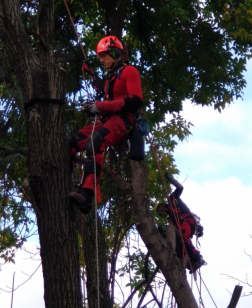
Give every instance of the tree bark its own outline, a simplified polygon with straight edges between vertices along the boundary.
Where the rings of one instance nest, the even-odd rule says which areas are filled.
[[[232,297],[229,305],[228,308],[236,308],[237,305],[240,298],[243,287],[242,286],[236,285],[232,295]]]
[[[98,241],[98,255],[99,277],[99,288],[100,304],[100,308],[109,308],[113,307],[111,300],[108,285],[109,287],[108,279],[106,249],[106,245],[104,235],[102,231],[101,221],[98,216],[97,224],[98,238],[96,238],[95,213],[94,206],[91,211],[88,215],[83,215],[84,226],[83,231],[83,240],[84,248],[85,262],[87,274],[87,284],[88,300],[89,308],[98,308],[98,297],[97,268],[96,241]]]
[[[122,37],[122,31],[127,10],[127,7],[131,5],[129,0],[119,0],[121,1],[115,0],[109,0],[111,1],[106,1],[106,12],[108,23],[108,28],[107,30],[108,34],[117,36],[120,40]]]
[[[57,307],[81,307],[81,298],[78,245],[76,225],[68,208],[68,194],[70,186],[68,167],[68,160],[69,158],[65,138],[64,124],[62,121],[63,106],[55,104],[37,103],[27,109],[27,123],[29,154],[29,182],[36,204],[35,210],[36,214],[41,248],[41,256],[43,268],[45,295],[44,293],[46,308]]]

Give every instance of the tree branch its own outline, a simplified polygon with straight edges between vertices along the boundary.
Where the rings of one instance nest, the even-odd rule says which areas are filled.
[[[126,193],[130,191],[131,190],[131,186],[130,183],[125,180],[119,175],[112,174],[108,166],[105,166],[104,169],[104,173],[108,175],[111,179],[112,180],[117,184],[120,189]]]
[[[18,154],[25,156],[28,155],[28,149],[26,148],[13,148],[0,146],[0,152],[3,152],[3,157],[5,157],[9,155]]]
[[[245,282],[241,280],[226,274],[220,274],[222,275],[226,275],[228,278],[236,280],[249,286],[252,287],[252,285],[251,285],[247,282],[249,281]]]
[[[152,286],[149,286],[149,288],[154,299],[160,308],[162,308],[162,305],[158,300],[155,294],[154,293]]]
[[[138,304],[137,308],[140,308],[141,305],[143,300],[144,300],[145,296],[147,292],[150,287],[150,285],[159,269],[158,267],[157,267],[150,278],[147,284],[143,294]],[[157,299],[155,295],[154,296],[154,300],[156,301]],[[159,304],[158,300],[157,303]]]
[[[148,252],[145,259],[145,279],[140,283],[139,284],[130,295],[122,307],[123,308],[125,308],[127,305],[131,300],[135,294],[142,286],[148,282],[148,264],[149,252]],[[146,272],[147,270],[147,274],[146,276]]]
[[[17,289],[23,285],[32,278],[37,271],[41,265],[41,262],[34,272],[30,275],[29,275],[30,277],[15,288],[14,290],[8,291],[0,288],[0,290],[1,290],[8,293],[12,293],[12,292],[17,290]]]
[[[245,249],[244,248],[244,252],[248,257],[249,255],[251,262],[252,260],[252,258],[250,254],[246,253]]]
[[[230,303],[228,307],[226,308],[234,308],[236,307],[238,302],[241,295],[242,289],[244,287],[237,285],[236,285],[234,289]]]

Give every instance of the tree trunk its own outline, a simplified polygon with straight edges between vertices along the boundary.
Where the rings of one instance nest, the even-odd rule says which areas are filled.
[[[83,215],[84,224],[83,233],[84,252],[85,258],[85,262],[87,274],[87,282],[88,300],[89,308],[98,308],[98,295],[97,291],[98,287],[97,278],[96,239],[95,212],[93,207],[91,212],[87,215]],[[109,282],[108,282],[106,246],[104,235],[102,231],[101,221],[98,216],[97,227],[98,238],[97,239],[98,243],[99,285],[100,308],[109,308],[113,307],[110,296],[109,289]]]
[[[122,30],[124,25],[124,21],[126,16],[127,11],[127,7],[131,4],[129,0],[119,0],[121,1],[115,0],[109,0],[111,1],[106,1],[106,12],[108,23],[107,35],[114,35],[120,39],[121,41],[122,37]]]
[[[35,210],[37,218],[41,249],[41,256],[43,269],[45,294],[44,295],[46,307],[51,308],[81,307],[81,298],[78,245],[76,223],[69,218],[73,216],[68,208],[68,194],[70,186],[68,167],[68,162],[69,158],[65,136],[64,125],[62,121],[62,115],[64,108],[62,105],[41,103],[38,102],[27,109],[27,123],[29,154],[29,183],[36,203]]]
[[[41,256],[43,269],[45,293],[44,297],[46,308],[78,308],[82,307],[81,298],[78,241],[77,230],[72,211],[68,207],[68,193],[70,189],[69,162],[69,156],[65,133],[64,112],[64,105],[60,104],[65,97],[65,72],[53,64],[52,51],[53,16],[53,0],[47,0],[41,3],[42,7],[40,12],[39,23],[41,30],[40,43],[41,47],[37,56],[33,50],[29,39],[23,27],[20,15],[20,0],[0,0],[0,37],[8,53],[11,64],[20,86],[25,104],[27,119],[27,130],[29,154],[28,164],[29,174],[29,186],[35,201],[33,205],[36,213],[41,247]]]

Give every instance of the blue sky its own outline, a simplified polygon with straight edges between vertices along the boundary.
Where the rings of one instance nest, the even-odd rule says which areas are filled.
[[[244,101],[240,100],[229,106],[221,113],[212,109],[204,107],[193,107],[186,103],[182,115],[186,114],[188,119],[195,125],[192,129],[193,135],[189,137],[188,142],[184,142],[179,145],[175,153],[175,158],[181,173],[190,175],[190,178],[197,182],[204,182],[220,178],[227,178],[231,176],[239,177],[244,185],[252,184],[252,173],[247,170],[252,167],[252,163],[250,159],[252,152],[250,145],[252,138],[251,130],[252,126],[251,116],[252,112],[252,106],[251,101],[246,98]]]
[[[186,119],[195,125],[192,129],[192,135],[189,139],[178,146],[175,152],[176,163],[181,172],[177,179],[184,184],[184,191],[182,198],[192,210],[199,216],[204,227],[204,237],[200,240],[201,246],[201,252],[208,265],[202,268],[202,276],[218,307],[227,307],[230,300],[230,295],[228,291],[232,292],[237,281],[220,274],[227,274],[244,281],[248,276],[248,282],[252,284],[252,262],[243,250],[252,255],[252,237],[252,226],[251,222],[252,212],[251,194],[252,190],[252,150],[252,62],[248,63],[246,75],[247,86],[244,92],[243,100],[239,99],[225,109],[221,114],[212,107],[204,107],[192,106],[189,102],[185,102],[182,114]],[[43,295],[43,283],[41,269],[27,283],[15,292],[13,308],[27,308],[31,307],[44,308]],[[27,253],[20,251],[17,256],[16,266],[9,264],[3,266],[0,272],[0,288],[6,289],[6,285],[11,287],[13,271],[16,271],[16,285],[28,278],[21,271],[31,275],[40,261],[32,261]],[[0,291],[1,308],[10,307],[11,295]],[[251,308],[252,297],[242,297],[238,304],[237,308]],[[206,308],[215,307],[203,286],[203,300]],[[29,241],[26,248],[32,252],[35,248],[35,242]],[[243,286],[245,293],[252,292],[251,288]],[[194,284],[194,290],[197,298],[197,289]]]

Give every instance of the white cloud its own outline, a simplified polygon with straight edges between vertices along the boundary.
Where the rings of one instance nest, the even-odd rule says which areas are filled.
[[[250,118],[252,113],[252,98],[250,103],[250,100],[244,101],[240,100],[228,107],[220,114],[211,107],[205,107],[193,106],[189,103],[186,103],[182,114],[188,121],[192,121],[195,125],[192,129],[193,135],[189,137],[188,141],[179,144],[175,150],[174,156],[176,161],[177,166],[184,178],[188,175],[195,181],[199,182],[220,179],[231,177],[236,177],[245,183],[252,183],[252,163],[251,159],[252,155],[252,122]]]
[[[252,111],[252,106],[250,101],[246,101],[238,100],[236,102],[226,106],[226,108],[220,113],[211,106],[204,106],[204,107],[190,104],[190,101],[185,101],[183,104],[183,110],[180,114],[185,117],[188,122],[192,122],[195,126],[195,129],[214,125],[218,125],[220,123],[228,128],[232,128],[232,130],[236,129],[240,129],[241,125],[244,123],[244,119],[249,117],[248,111]]]
[[[175,155],[192,155],[203,156],[208,155],[212,157],[213,159],[217,158],[217,160],[221,158],[232,161],[236,159],[238,163],[242,159],[249,161],[252,156],[252,146],[247,145],[242,145],[239,147],[229,145],[225,144],[220,144],[220,143],[203,140],[192,140],[191,142],[180,144],[177,148]]]

